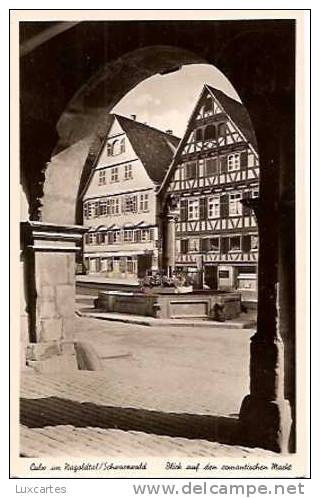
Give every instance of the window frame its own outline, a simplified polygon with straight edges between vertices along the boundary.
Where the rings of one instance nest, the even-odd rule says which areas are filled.
[[[188,221],[198,221],[200,218],[200,205],[199,198],[194,198],[192,199],[188,199],[187,209],[188,217]],[[190,209],[191,205],[193,205],[194,206],[190,212]],[[193,216],[190,215],[193,214]]]
[[[220,213],[221,209],[220,202],[220,196],[219,194],[215,194],[208,197],[208,219],[215,219],[220,218]],[[210,212],[213,205],[214,211],[216,211],[216,208],[218,204],[218,213],[216,213],[210,214]],[[218,201],[217,205],[216,204],[215,202],[210,202],[213,200]]]
[[[242,216],[243,212],[243,206],[240,201],[243,197],[243,196],[241,192],[230,192],[229,194],[228,192],[229,200],[229,216]],[[230,196],[238,196],[240,197],[233,198]],[[238,207],[240,211],[239,213],[238,211]],[[233,212],[236,210],[238,212]]]
[[[231,153],[233,154],[228,154],[227,159],[227,171],[229,172],[240,171],[240,153]]]
[[[111,167],[110,174],[110,183],[115,183],[119,182],[119,170],[118,166],[113,166],[115,167]]]

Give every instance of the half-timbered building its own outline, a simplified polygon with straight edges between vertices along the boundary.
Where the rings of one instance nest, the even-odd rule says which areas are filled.
[[[175,239],[176,271],[183,269],[211,288],[220,290],[239,289],[251,297],[255,297],[258,253],[258,236],[256,220],[245,199],[257,197],[259,189],[259,162],[256,139],[247,111],[243,105],[215,88],[205,85],[189,120],[185,134],[178,148],[171,166],[161,188],[161,195],[167,199],[175,197],[178,203]]]
[[[179,139],[168,132],[163,132],[132,119],[117,115],[109,115],[107,128],[101,140],[101,146],[95,153],[95,158],[90,177],[82,197],[83,205],[83,223],[89,229],[84,239],[83,253],[85,266],[89,274],[99,274],[109,278],[134,278],[144,276],[147,271],[158,268],[158,247],[157,204],[156,192],[159,188],[179,143]]]

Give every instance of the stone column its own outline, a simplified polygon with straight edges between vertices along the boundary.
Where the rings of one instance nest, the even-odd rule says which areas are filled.
[[[61,225],[31,221],[21,223],[21,233],[24,258],[26,269],[26,293],[27,309],[29,316],[29,343],[27,347],[26,356],[27,365],[37,370],[50,372],[77,368],[73,338],[75,319],[75,253],[81,249],[81,240],[86,228],[79,226]]]
[[[173,213],[168,213],[167,217],[167,221],[166,230],[167,230],[166,237],[166,250],[167,270],[170,277],[174,273],[175,269],[175,265],[176,253],[175,255],[176,237],[175,231],[176,215]]]
[[[280,312],[279,302],[283,283],[279,266],[279,249],[282,237],[280,220],[282,215],[282,207],[279,194],[279,172],[281,167],[279,150],[273,150],[268,154],[260,153],[260,165],[261,176],[260,199],[249,201],[250,207],[254,209],[257,219],[259,231],[258,306],[257,333],[251,338],[250,355],[250,393],[243,401],[240,412],[240,431],[245,443],[254,446],[262,447],[279,452],[287,452],[292,421],[289,401],[285,398],[284,385],[284,343],[281,335]],[[275,140],[268,142],[275,144]]]

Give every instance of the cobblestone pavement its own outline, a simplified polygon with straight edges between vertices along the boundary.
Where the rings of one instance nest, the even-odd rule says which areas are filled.
[[[64,455],[137,456],[241,456],[270,454],[264,450],[243,448],[236,434],[237,414],[244,395],[248,393],[248,374],[249,340],[252,331],[237,330],[149,327],[100,321],[87,318],[76,318],[77,339],[93,344],[103,363],[103,370],[98,372],[77,371],[71,374],[46,375],[27,372],[22,375],[21,390],[21,453],[26,456]]]

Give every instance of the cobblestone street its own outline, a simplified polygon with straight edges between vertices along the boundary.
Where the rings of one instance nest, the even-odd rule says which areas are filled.
[[[76,317],[77,340],[91,342],[103,363],[103,370],[95,372],[81,371],[70,374],[48,375],[29,372],[22,375],[21,398],[21,453],[26,456],[93,455],[115,456],[162,455],[201,456],[245,456],[251,453],[269,454],[262,450],[244,448],[237,439],[235,433],[236,419],[242,399],[248,392],[249,339],[253,331],[211,328],[151,327],[102,321],[91,318]]]

